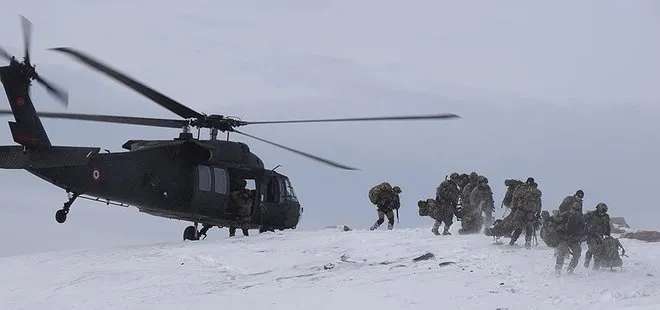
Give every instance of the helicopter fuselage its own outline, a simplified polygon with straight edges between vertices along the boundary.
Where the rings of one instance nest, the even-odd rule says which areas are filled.
[[[227,141],[166,140],[162,141],[130,141],[123,145],[131,151],[111,153],[97,153],[89,158],[87,164],[36,168],[25,168],[31,173],[69,192],[98,198],[99,200],[135,206],[142,212],[161,217],[202,223],[215,226],[226,227],[230,225],[235,206],[229,197],[234,179],[243,179],[253,186],[249,189],[253,199],[251,222],[251,228],[262,228],[267,230],[296,228],[302,211],[300,204],[287,177],[274,171],[264,169],[260,159],[243,143]]]

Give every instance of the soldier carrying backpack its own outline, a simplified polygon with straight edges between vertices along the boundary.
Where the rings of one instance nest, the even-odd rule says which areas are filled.
[[[388,230],[392,230],[394,225],[394,210],[398,211],[400,204],[399,194],[402,192],[399,186],[392,187],[388,182],[383,182],[371,188],[369,192],[369,199],[377,208],[378,218],[370,230],[376,230],[383,222],[386,215],[388,219]]]

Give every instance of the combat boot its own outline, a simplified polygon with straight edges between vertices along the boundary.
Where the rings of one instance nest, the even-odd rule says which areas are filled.
[[[230,227],[229,230],[229,236],[231,237],[235,236],[236,228],[234,227]]]
[[[590,264],[590,259],[585,259],[584,266],[586,268],[588,268]]]
[[[530,241],[526,241],[525,243],[525,247],[526,249],[530,249],[531,247],[531,243]]]
[[[437,235],[441,235],[440,234],[437,228],[434,228],[430,231],[434,232],[432,233],[437,236]]]
[[[249,236],[249,234],[248,229],[242,229],[243,235],[245,236]]]
[[[559,265],[559,264],[555,266],[555,273],[556,275],[560,275],[561,273],[562,265]]]
[[[443,231],[443,235],[451,235],[451,234],[447,228]]]
[[[388,223],[388,227],[387,228],[388,230],[392,230],[394,226],[394,224],[392,223]]]

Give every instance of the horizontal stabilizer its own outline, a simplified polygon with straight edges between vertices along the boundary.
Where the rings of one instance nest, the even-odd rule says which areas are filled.
[[[86,165],[93,156],[99,153],[100,148],[86,147],[77,147],[55,146],[40,150],[27,150],[26,152],[22,146],[0,146],[0,168],[5,169],[29,169],[46,168],[68,166],[77,166]]]

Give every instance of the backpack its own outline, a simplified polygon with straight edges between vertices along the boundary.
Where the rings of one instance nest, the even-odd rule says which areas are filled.
[[[595,216],[594,211],[589,211],[584,214],[584,216],[586,227],[585,232],[588,234],[592,232],[593,230],[593,221]]]
[[[585,228],[586,230],[586,225],[584,217],[581,213],[577,212],[571,212],[568,219],[567,228],[567,233],[573,236],[578,237],[583,237],[586,233]]]
[[[507,186],[507,190],[504,197],[502,204],[507,207],[511,209],[512,198],[513,200],[513,194],[516,188],[521,184],[523,184],[523,182],[519,180],[512,179],[509,179],[505,180],[505,186]]]
[[[383,196],[388,194],[388,193],[393,191],[392,186],[387,182],[383,182],[371,188],[369,192],[369,198],[372,204],[378,204],[381,200]]]
[[[521,200],[522,205],[520,206],[522,210],[532,213],[539,213],[542,211],[541,200],[541,194],[539,190],[535,188],[528,186],[522,187],[524,186],[519,186],[514,193],[520,190],[520,194],[523,196]]]
[[[622,267],[622,260],[619,253],[619,249],[621,246],[619,240],[614,238],[610,236],[605,236],[602,243],[600,251],[600,267]]]

